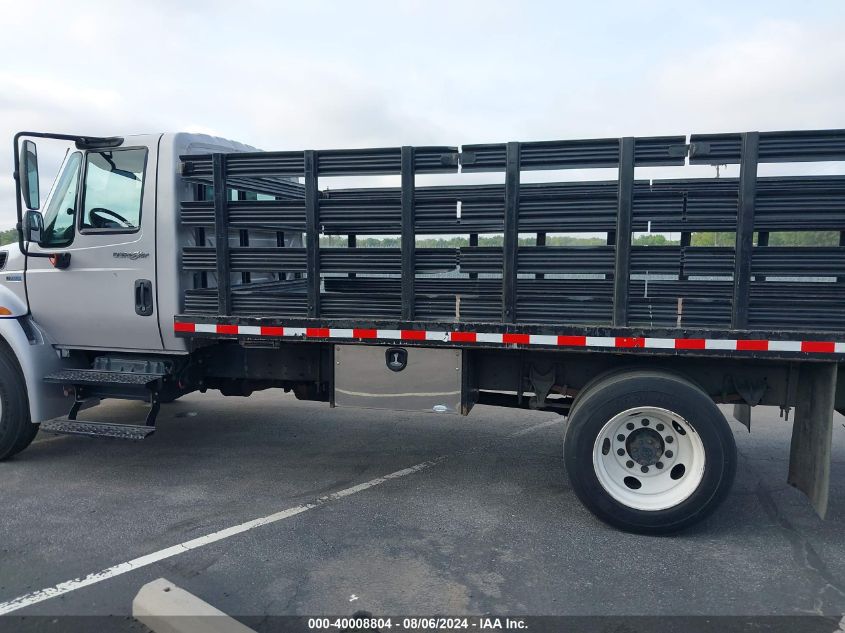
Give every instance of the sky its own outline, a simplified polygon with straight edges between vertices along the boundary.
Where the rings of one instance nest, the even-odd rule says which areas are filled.
[[[0,156],[0,229],[14,225],[11,136],[22,129],[103,136],[166,131],[208,132],[266,149],[286,150],[435,144],[454,145],[488,142],[845,127],[845,2],[602,1],[578,2],[421,1],[292,2],[167,0],[55,2],[0,0],[0,138],[6,145]],[[55,158],[40,144],[43,171],[55,167]]]

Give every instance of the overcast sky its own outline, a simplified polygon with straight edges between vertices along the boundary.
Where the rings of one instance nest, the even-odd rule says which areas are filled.
[[[210,132],[270,150],[412,144],[449,144],[566,138],[808,128],[845,127],[845,2],[682,2],[678,1],[564,2],[429,1],[357,2],[160,1],[56,2],[0,0],[0,137],[7,144],[0,154],[0,228],[13,225],[14,209],[10,140],[15,131],[26,129],[99,135],[188,130]]]

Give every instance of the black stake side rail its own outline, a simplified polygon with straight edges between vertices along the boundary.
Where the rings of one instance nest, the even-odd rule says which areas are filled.
[[[213,196],[215,215],[215,232],[216,270],[218,286],[218,313],[223,315],[231,314],[230,259],[229,253],[228,224],[228,206],[227,197],[228,191],[225,185],[226,175],[227,154],[214,154],[213,159],[213,177],[216,184],[213,191]]]
[[[407,320],[413,320],[415,305],[415,278],[417,271],[417,259],[415,239],[415,168],[415,151],[413,147],[406,146],[401,148],[400,160],[401,184],[401,281],[402,319]]]
[[[455,147],[380,148],[376,149],[248,153],[183,157],[182,174],[189,181],[214,185],[213,213],[216,236],[224,236],[241,221],[235,211],[248,209],[226,199],[227,188],[248,187],[257,192],[273,190],[277,200],[304,204],[307,298],[307,316],[321,318],[321,259],[319,237],[324,228],[322,206],[329,217],[333,199],[317,190],[320,176],[401,175],[400,205],[402,316],[410,321],[414,315],[414,274],[420,270],[413,238],[425,213],[422,195],[418,209],[415,185],[415,174],[457,172],[459,163],[464,171],[505,171],[502,225],[503,229],[501,323],[515,323],[517,316],[519,260],[518,236],[525,227],[538,233],[562,228],[531,221],[531,202],[543,202],[543,196],[525,200],[527,214],[523,218],[520,174],[522,170],[617,167],[615,219],[608,233],[613,243],[612,300],[612,326],[623,328],[629,323],[631,259],[631,232],[636,226],[637,192],[643,190],[634,179],[635,166],[683,165],[689,152],[691,163],[739,163],[742,171],[738,183],[724,184],[725,191],[736,186],[739,202],[736,217],[736,245],[734,251],[731,329],[744,329],[749,321],[749,291],[753,273],[753,237],[758,186],[757,167],[762,162],[845,160],[845,130],[692,135],[688,144],[683,136],[516,143],[463,146],[461,154]],[[232,301],[229,275],[232,270],[228,239],[216,239],[217,317],[231,315]],[[298,223],[281,218],[271,209],[275,230],[295,230]],[[206,207],[188,205],[182,210],[189,225],[191,211],[198,212]],[[372,232],[366,226],[344,228],[348,235]],[[684,219],[689,211],[689,190],[682,193]],[[304,178],[301,197],[291,178]],[[262,206],[252,202],[251,211],[260,211]],[[670,196],[674,188],[667,182],[665,192]],[[691,273],[684,266],[680,280]],[[649,185],[649,192],[661,190]],[[343,202],[343,194],[333,200]]]
[[[695,276],[730,277],[735,267],[734,248],[726,247],[634,246],[629,251],[629,267],[632,274],[677,275],[684,273]],[[776,276],[801,278],[845,276],[845,247],[781,247],[759,246],[752,249],[753,256],[752,275],[757,277]],[[514,264],[520,274],[541,274],[546,273],[608,275],[614,274],[614,250],[613,246],[579,247],[520,246]],[[504,266],[503,249],[499,247],[462,247],[457,249],[435,248],[415,248],[414,273],[450,272],[459,266],[466,273],[498,273]],[[405,262],[402,250],[397,248],[357,249],[332,248],[319,251],[319,270],[324,273],[366,273],[402,275]],[[229,271],[234,273],[287,271],[307,273],[307,248],[245,246],[229,248]],[[182,270],[212,272],[217,270],[217,250],[213,247],[184,247],[182,257]],[[805,285],[801,287],[812,297],[826,292],[830,284]],[[696,285],[706,287],[702,281],[697,281],[684,292],[694,292]],[[520,280],[520,292],[530,287],[528,280]],[[464,279],[447,279],[450,284],[460,285]],[[592,280],[582,280],[580,286],[588,287]],[[496,279],[496,283],[500,292],[502,284]],[[428,283],[443,282],[442,278]],[[561,284],[567,280],[553,280]]]
[[[732,231],[736,228],[739,181],[735,178],[707,178],[634,181],[632,230],[643,232],[651,226],[652,232]],[[519,188],[519,226],[522,232],[605,232],[615,230],[618,205],[617,181],[576,183],[523,183]],[[840,230],[845,224],[845,176],[758,177],[754,224],[756,231]],[[416,187],[414,191],[414,226],[419,234],[454,234],[504,232],[504,185],[459,185],[432,187]],[[376,189],[361,188],[322,191],[320,195],[320,223],[323,234],[346,235],[356,231],[370,235],[398,235],[402,232],[401,188]],[[304,186],[299,184],[302,195],[297,198],[281,197],[277,200],[239,200],[228,202],[229,227],[305,232]],[[181,223],[186,226],[211,227],[215,222],[213,202],[206,200],[181,202]],[[456,205],[461,201],[462,217],[456,218]]]

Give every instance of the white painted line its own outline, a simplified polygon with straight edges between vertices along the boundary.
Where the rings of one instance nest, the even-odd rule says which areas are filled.
[[[557,417],[549,420],[526,428],[509,435],[508,438],[514,438],[523,436],[561,423],[563,419],[562,417]]]
[[[181,554],[243,533],[257,528],[284,520],[329,503],[409,475],[428,469],[454,456],[465,454],[483,447],[476,447],[472,449],[438,457],[319,498],[311,503],[287,509],[178,544],[90,574],[14,598],[0,604],[0,615],[5,615],[64,594],[107,580]],[[502,439],[519,437],[561,423],[562,417],[555,418],[508,435]]]
[[[205,546],[242,533],[292,517],[330,502],[382,484],[388,481],[406,476],[431,467],[443,461],[446,457],[440,457],[413,466],[319,498],[312,503],[291,508],[234,526],[163,549],[88,575],[82,578],[73,579],[11,600],[0,604],[0,615],[4,615],[20,609],[103,581],[153,564],[185,552]]]
[[[32,445],[42,444],[64,439],[71,437],[71,435],[44,435],[43,433],[39,433],[39,435],[33,440]]]

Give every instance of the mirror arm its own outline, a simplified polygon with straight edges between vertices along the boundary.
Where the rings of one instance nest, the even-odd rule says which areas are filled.
[[[21,193],[19,167],[20,156],[19,145],[20,138],[25,137],[46,138],[73,141],[77,144],[88,142],[102,141],[115,143],[119,145],[124,139],[104,139],[97,137],[87,137],[68,135],[22,131],[15,134],[13,141],[13,148],[14,166],[13,178],[15,182],[17,223],[18,243],[20,251],[25,257],[44,258],[48,259],[59,256],[62,254],[40,253],[30,252],[24,239],[23,210],[21,200]]]
[[[25,246],[23,231],[23,216],[22,211],[19,169],[19,140],[21,136],[25,135],[25,132],[19,132],[14,137],[13,141],[14,163],[14,170],[13,177],[15,182],[17,223],[16,226],[18,234],[18,241],[19,247],[24,256],[28,256],[28,250]]]

